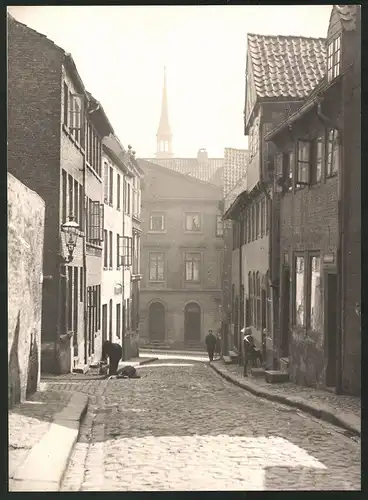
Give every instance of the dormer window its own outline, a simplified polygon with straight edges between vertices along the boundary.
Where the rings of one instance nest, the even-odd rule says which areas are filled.
[[[330,82],[340,74],[341,70],[341,35],[340,35],[329,43],[328,48],[328,59],[327,63],[328,71],[328,81]]]

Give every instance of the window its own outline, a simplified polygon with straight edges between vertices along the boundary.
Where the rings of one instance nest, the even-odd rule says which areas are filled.
[[[331,129],[328,131],[327,154],[327,163],[326,167],[327,169],[326,176],[330,177],[337,174],[339,169],[340,154],[339,137],[338,131],[335,129]]]
[[[107,204],[109,200],[109,166],[106,161],[105,163],[104,161],[104,203],[106,203]]]
[[[321,136],[316,139],[316,145],[315,150],[316,152],[315,169],[313,173],[312,180],[313,183],[317,183],[321,182],[322,174],[322,167],[324,160],[325,145],[325,141],[323,136]]]
[[[314,331],[323,332],[323,299],[321,287],[320,257],[312,256],[310,260],[310,328]]]
[[[67,219],[67,174],[65,170],[63,168],[62,173],[62,223],[65,223]]]
[[[298,326],[305,326],[305,301],[304,278],[304,257],[296,257],[295,262],[295,324]]]
[[[286,182],[285,190],[288,191],[292,191],[293,185],[293,172],[295,160],[295,153],[293,152],[289,152],[284,155],[284,175]]]
[[[309,183],[310,159],[310,141],[298,141],[298,155],[297,178],[297,186],[306,185]]]
[[[104,230],[104,268],[107,268],[108,266],[108,241],[107,230]]]
[[[79,224],[80,219],[79,208],[79,184],[75,179],[74,181],[74,212],[75,222]]]
[[[265,206],[265,198],[261,198],[260,203],[260,236],[262,237],[264,236],[265,228],[265,223],[264,225],[265,220],[264,216]]]
[[[256,274],[256,324],[257,329],[260,330],[261,328],[261,301],[260,280],[260,275],[258,271]]]
[[[68,269],[67,279],[68,291],[67,289],[68,297],[68,302],[67,300],[68,308],[67,327],[67,331],[72,331],[73,329],[73,269],[70,265],[66,268]]]
[[[112,319],[113,311],[113,302],[111,298],[109,301],[109,340],[111,341],[113,340],[112,333],[112,329],[113,317]]]
[[[250,208],[249,205],[246,209],[246,243],[249,243],[250,239],[250,230],[251,226],[250,221]]]
[[[185,231],[192,232],[200,231],[201,227],[200,220],[200,213],[194,212],[190,212],[192,213],[186,213],[185,216]]]
[[[150,215],[150,223],[149,227],[150,231],[153,231],[160,232],[165,230],[165,215],[163,214],[154,214]]]
[[[120,338],[121,334],[121,304],[119,303],[120,304],[116,304],[116,337],[119,338]]]
[[[116,236],[116,259],[117,269],[120,269],[121,265],[120,248],[120,236],[118,233]]]
[[[121,178],[120,174],[117,174],[117,209],[120,210],[121,206]]]
[[[100,330],[101,328],[101,285],[97,285],[97,330]]]
[[[149,280],[152,281],[164,281],[164,253],[153,252],[149,252]]]
[[[122,266],[129,267],[132,265],[132,237],[122,236],[119,238],[120,243],[119,256],[120,254]]]
[[[113,235],[112,231],[109,231],[109,268],[112,269],[113,267]]]
[[[109,202],[110,206],[113,206],[113,175],[114,173],[113,168],[114,167],[110,166],[109,171]]]
[[[74,307],[73,314],[73,318],[74,332],[76,333],[78,329],[78,304],[79,306],[78,297],[78,278],[79,272],[78,274],[79,269],[78,267],[74,267],[74,301],[73,305]],[[75,335],[75,339],[77,339],[77,335]]]
[[[217,215],[216,218],[216,236],[218,237],[222,237],[224,233],[224,229],[222,217],[221,215]]]
[[[87,243],[98,245],[100,246],[103,238],[104,212],[104,205],[97,201],[93,201],[86,197],[86,215],[87,235],[86,237]]]
[[[74,203],[73,194],[73,179],[71,175],[68,175],[68,186],[69,204],[69,211],[68,216],[72,216],[74,215],[73,208],[73,201]]]
[[[201,253],[185,253],[185,281],[200,282],[200,269]]]
[[[260,234],[260,203],[258,202],[257,201],[255,206],[256,214],[256,238],[257,240]]]
[[[63,121],[64,125],[68,126],[68,117],[69,101],[69,97],[68,92],[69,92],[67,84],[64,81],[63,89],[64,87],[64,94],[63,92],[64,97],[63,110]]]
[[[84,229],[83,219],[84,215],[83,210],[83,202],[84,198],[83,193],[83,187],[80,183],[79,186],[79,226],[81,231],[85,230]]]
[[[327,63],[328,77],[328,81],[330,82],[340,74],[341,68],[341,36],[339,36],[328,45],[328,59]]]
[[[265,230],[267,235],[269,231],[269,210],[270,202],[268,198],[265,198]]]
[[[83,269],[81,266],[80,271],[80,302],[83,302],[84,300],[84,280]]]

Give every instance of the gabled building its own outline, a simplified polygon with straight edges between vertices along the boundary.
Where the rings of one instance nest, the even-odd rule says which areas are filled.
[[[138,160],[144,174],[144,187],[142,191],[143,226],[142,241],[142,275],[140,301],[140,339],[142,344],[170,345],[178,347],[189,346],[203,348],[204,337],[209,328],[217,332],[221,325],[221,285],[223,250],[223,234],[222,215],[218,205],[221,195],[221,189],[208,183],[184,175],[149,161]]]
[[[221,174],[224,160],[221,158],[209,158],[206,149],[202,148],[198,150],[197,158],[178,158],[174,157],[172,141],[173,137],[169,121],[166,74],[166,67],[164,73],[164,80],[160,120],[157,132],[157,146],[155,158],[147,158],[144,160],[149,161],[185,175],[191,176],[203,181],[212,183],[218,186],[222,186],[223,180]]]
[[[275,189],[279,194],[280,246],[280,332],[273,340],[281,365],[288,366],[291,378],[299,384],[334,388],[337,392],[360,393],[360,354],[361,350],[360,319],[360,253],[361,245],[360,230],[361,224],[360,211],[360,49],[361,43],[360,20],[360,5],[333,6],[327,37],[326,70],[324,77],[299,109],[268,134],[267,139],[277,146],[274,169]]]
[[[240,289],[233,289],[234,293],[232,299],[234,320],[234,348],[241,349],[239,330],[245,325],[252,327],[256,344],[263,350],[268,366],[272,366],[277,355],[273,352],[273,336],[277,330],[278,288],[277,226],[273,222],[278,201],[273,192],[271,174],[274,150],[264,139],[266,133],[302,104],[303,100],[322,79],[325,71],[326,58],[325,39],[288,36],[268,36],[248,33],[248,49],[246,71],[246,88],[244,120],[244,131],[248,138],[249,162],[247,170],[247,190],[238,197],[226,212],[224,218],[233,220],[234,247],[239,249],[239,276]]]

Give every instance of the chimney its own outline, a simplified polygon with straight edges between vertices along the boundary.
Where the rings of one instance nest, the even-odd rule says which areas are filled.
[[[200,150],[199,148],[197,155],[197,159],[200,164],[205,163],[207,163],[208,159],[208,154],[206,149],[205,148],[201,148]]]

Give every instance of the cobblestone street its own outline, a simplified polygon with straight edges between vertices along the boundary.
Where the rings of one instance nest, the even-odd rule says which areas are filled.
[[[183,362],[165,360],[139,368],[142,379],[76,382],[73,389],[94,394],[62,485],[62,491],[114,490],[118,491],[193,490],[360,490],[360,442],[344,435],[342,431],[282,405],[259,399],[228,383],[203,363]]]

